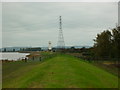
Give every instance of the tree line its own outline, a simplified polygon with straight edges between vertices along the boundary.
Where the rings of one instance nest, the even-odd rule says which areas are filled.
[[[120,26],[115,27],[117,28],[113,28],[109,30],[105,30],[102,32],[98,34],[97,35],[95,39],[94,40],[94,45],[92,47],[88,48],[82,47],[84,48],[78,49],[77,49],[74,47],[72,47],[68,49],[63,50],[64,52],[73,53],[81,53],[77,55],[79,56],[76,55],[76,56],[84,59],[85,60],[99,60],[97,61],[106,60],[120,60]]]
[[[35,47],[37,48],[20,48],[20,51],[41,51],[41,48],[39,47]]]
[[[95,44],[94,42],[93,50],[94,56],[98,58],[105,59],[113,59],[113,58],[118,60],[119,58],[120,60],[120,26],[117,26],[117,27],[110,30],[105,30],[99,34],[97,34],[96,38],[94,40]]]

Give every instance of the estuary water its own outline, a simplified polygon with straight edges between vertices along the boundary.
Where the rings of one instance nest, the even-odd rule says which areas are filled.
[[[0,60],[18,60],[23,59],[28,55],[31,53],[25,53],[13,52],[0,52]]]

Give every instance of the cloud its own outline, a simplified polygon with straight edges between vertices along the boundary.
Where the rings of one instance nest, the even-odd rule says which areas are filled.
[[[66,45],[93,45],[93,41],[92,41],[96,35],[98,33],[106,29],[115,27],[115,23],[117,22],[118,16],[117,18],[118,12],[117,13],[118,6],[117,8],[117,3],[114,2],[110,3],[61,3],[44,3],[40,2],[42,3],[3,3],[3,46],[30,46],[28,45],[35,46],[46,46],[48,45],[48,41],[52,41],[53,46],[57,45],[58,34],[59,26],[59,16],[61,15],[62,17],[63,29],[65,41]]]

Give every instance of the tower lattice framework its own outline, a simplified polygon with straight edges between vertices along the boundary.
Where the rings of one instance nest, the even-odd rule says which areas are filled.
[[[62,26],[62,18],[63,17],[59,16],[59,33],[57,46],[60,50],[61,49],[65,48],[65,44],[63,35]]]

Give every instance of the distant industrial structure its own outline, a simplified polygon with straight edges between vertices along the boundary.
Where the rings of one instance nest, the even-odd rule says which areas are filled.
[[[58,39],[57,48],[60,49],[64,49],[65,48],[65,44],[63,35],[62,26],[62,18],[63,17],[59,16],[59,32]]]

